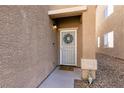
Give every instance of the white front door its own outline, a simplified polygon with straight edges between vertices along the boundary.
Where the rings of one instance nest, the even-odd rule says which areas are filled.
[[[75,30],[69,29],[71,30],[67,29],[63,30],[65,29],[61,30],[60,31],[60,65],[68,65],[77,66],[77,30]]]

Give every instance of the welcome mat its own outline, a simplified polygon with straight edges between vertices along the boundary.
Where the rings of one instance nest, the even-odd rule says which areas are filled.
[[[74,66],[69,66],[61,65],[59,68],[59,70],[63,70],[70,71],[74,71]]]

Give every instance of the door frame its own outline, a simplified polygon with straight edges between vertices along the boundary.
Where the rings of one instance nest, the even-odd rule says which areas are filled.
[[[60,33],[60,50],[59,48],[60,54],[60,60],[59,64],[62,65],[66,65],[77,66],[77,29],[79,28],[75,27],[77,28],[61,28],[59,29]],[[71,65],[73,64],[62,64],[62,51],[61,47],[62,43],[62,32],[71,32],[74,31],[75,33],[75,64]]]

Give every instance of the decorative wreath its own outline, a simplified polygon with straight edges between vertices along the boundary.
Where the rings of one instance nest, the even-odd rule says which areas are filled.
[[[63,39],[66,44],[68,44],[72,42],[73,40],[73,36],[70,34],[66,34]]]

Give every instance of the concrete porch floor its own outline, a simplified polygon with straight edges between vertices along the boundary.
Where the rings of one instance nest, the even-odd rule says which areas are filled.
[[[52,73],[40,86],[40,88],[74,88],[74,79],[81,79],[81,72],[80,68],[74,68],[74,71],[71,71],[59,70],[59,67],[57,67]]]

